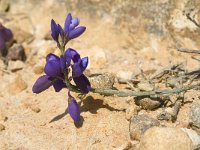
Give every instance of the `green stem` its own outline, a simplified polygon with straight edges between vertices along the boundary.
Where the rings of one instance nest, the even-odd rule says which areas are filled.
[[[91,92],[96,93],[98,93],[102,95],[108,96],[115,95],[121,97],[126,97],[131,96],[138,97],[143,96],[162,95],[168,95],[177,94],[188,91],[188,90],[195,89],[200,89],[200,84],[196,84],[198,85],[193,85],[180,88],[174,89],[157,90],[153,91],[138,92],[134,91],[124,91],[109,89],[97,89],[93,88]]]

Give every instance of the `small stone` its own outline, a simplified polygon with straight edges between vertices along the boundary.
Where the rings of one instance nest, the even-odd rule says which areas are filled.
[[[35,112],[35,113],[39,113],[41,110],[39,107],[31,106],[31,110]]]
[[[189,126],[199,134],[200,134],[200,101],[198,100],[197,100],[193,102],[191,108],[190,107],[189,120]]]
[[[146,131],[141,139],[140,144],[140,150],[192,150],[192,142],[188,135],[181,130],[180,129],[172,128],[158,127],[154,127],[152,128],[151,128]]]
[[[43,73],[44,69],[44,66],[35,66],[34,68],[34,72],[35,74],[39,74]]]
[[[130,132],[130,136],[132,140],[140,140],[142,136],[145,132],[146,130],[155,126],[159,126],[160,125],[159,121],[146,115],[139,115],[135,116],[131,119],[130,124],[130,129],[129,127]]]
[[[92,75],[89,79],[91,84],[93,88],[105,88],[112,89],[114,84],[115,78],[115,76],[114,75],[109,73],[104,73],[106,74],[102,74]]]
[[[8,0],[0,0],[0,12],[4,12],[8,11],[10,5]]]
[[[152,110],[157,108],[161,106],[162,102],[163,101],[159,98],[144,97],[136,97],[135,99],[135,103],[140,106],[144,109],[148,110]]]
[[[132,79],[133,73],[130,71],[123,71],[119,70],[116,75],[118,79],[124,81],[128,81]]]
[[[6,116],[5,116],[0,110],[0,121],[5,121],[9,118]]]
[[[18,60],[16,61],[9,61],[8,64],[8,70],[12,71],[13,72],[23,69],[25,66],[25,65],[22,61]]]
[[[21,92],[27,88],[28,86],[26,82],[22,79],[21,75],[17,75],[13,80],[13,81],[10,82],[8,86],[8,90],[10,94],[16,94]]]
[[[186,134],[187,132],[187,134],[192,141],[193,145],[193,149],[195,150],[199,150],[200,148],[200,137],[194,130],[185,128],[181,128],[181,130],[185,132]]]
[[[5,126],[2,124],[0,124],[0,131],[1,131],[5,130]]]
[[[6,57],[8,61],[9,60],[18,60],[25,61],[26,60],[26,56],[24,48],[21,44],[15,44],[10,48],[8,49],[8,53]]]
[[[154,89],[153,85],[152,85],[147,81],[143,81],[137,84],[139,89],[142,91],[152,91]]]
[[[131,105],[130,107],[126,109],[126,116],[125,116],[127,120],[130,120],[132,116],[139,114],[138,113],[138,108],[139,110],[138,106],[134,105]]]

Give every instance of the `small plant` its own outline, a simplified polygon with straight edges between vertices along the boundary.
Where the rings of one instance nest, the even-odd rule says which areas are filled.
[[[73,120],[77,123],[80,119],[80,113],[78,105],[75,99],[71,95],[70,91],[74,91],[76,92],[85,94],[91,91],[91,86],[89,81],[87,77],[83,73],[87,67],[88,63],[88,57],[81,58],[79,54],[75,49],[69,48],[65,51],[66,44],[71,40],[75,38],[80,36],[87,28],[83,26],[76,27],[79,25],[79,18],[72,18],[71,14],[69,13],[66,18],[63,28],[52,19],[51,22],[51,33],[52,37],[57,43],[57,45],[61,52],[61,56],[60,57],[56,55],[51,53],[47,55],[46,59],[46,63],[44,69],[45,74],[38,78],[33,86],[32,91],[37,94],[47,89],[51,86],[53,86],[56,92],[59,92],[61,89],[66,88],[68,89],[68,111]],[[72,79],[77,86],[71,84]],[[72,72],[71,74],[70,76],[70,72]]]

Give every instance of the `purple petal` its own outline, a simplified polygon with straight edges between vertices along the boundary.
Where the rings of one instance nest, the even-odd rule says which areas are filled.
[[[69,30],[73,30],[76,26],[78,26],[80,21],[79,20],[78,18],[73,18],[71,21],[71,23],[69,27]]]
[[[51,34],[53,39],[57,42],[58,42],[59,30],[58,26],[52,18],[51,23]]]
[[[91,89],[91,85],[87,77],[83,74],[79,77],[74,77],[73,79],[78,88],[80,89],[82,93],[88,93]]]
[[[58,92],[62,89],[66,87],[65,83],[63,82],[64,81],[59,79],[53,83],[53,85],[55,92]]]
[[[12,39],[13,37],[12,31],[10,29],[6,28],[2,25],[0,23],[0,34],[1,38],[5,41],[8,41]]]
[[[73,30],[69,32],[69,36],[68,37],[70,40],[75,38],[81,35],[86,29],[86,27],[81,26],[79,27],[78,27]]]
[[[62,55],[60,58],[60,63],[61,71],[64,72],[67,68],[65,59]]]
[[[71,66],[72,68],[72,76],[74,77],[78,77],[82,75],[88,64],[88,57],[83,57],[85,58],[79,59],[79,61],[75,63]]]
[[[57,77],[61,75],[61,71],[60,58],[57,56],[53,54],[49,54],[46,59],[47,61],[45,66],[44,71],[47,75],[53,77]]]
[[[46,62],[56,60],[54,61],[59,61],[60,59],[58,56],[52,53],[49,53],[46,57]]]
[[[88,64],[88,57],[85,57],[81,59],[81,64],[83,71],[87,68]]]
[[[72,76],[74,77],[78,77],[82,75],[83,73],[83,68],[81,66],[81,59],[76,63],[75,63],[71,66],[72,68]]]
[[[3,51],[4,50],[6,45],[5,46],[5,41],[4,40],[0,35],[0,51]]]
[[[69,93],[68,104],[68,111],[71,117],[74,121],[74,122],[78,122],[80,119],[80,114],[79,107],[75,99],[74,100],[74,96],[73,98]]]
[[[66,18],[64,26],[64,32],[67,33],[68,33],[69,29],[69,27],[71,23],[72,18],[71,13],[69,13]]]
[[[39,77],[36,81],[32,88],[33,93],[36,93],[37,94],[49,88],[53,83],[52,80],[53,82],[53,78],[50,77],[46,75],[42,75],[44,76]]]
[[[73,62],[78,62],[79,58],[80,60],[80,55],[79,54],[76,50],[69,48],[68,48],[65,53],[65,56],[67,64],[71,65],[69,64],[71,64],[71,60],[73,60]]]

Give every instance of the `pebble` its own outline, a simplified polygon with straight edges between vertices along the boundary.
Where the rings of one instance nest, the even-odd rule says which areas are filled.
[[[33,70],[35,74],[42,74],[44,70],[44,66],[35,66]]]
[[[29,107],[32,109],[31,110],[35,112],[36,113],[38,113],[42,110],[38,107],[33,106]]]
[[[115,81],[115,76],[113,74],[109,73],[104,73],[106,74],[102,74],[92,75],[89,79],[91,84],[93,88],[105,88],[112,89]]]
[[[161,106],[162,104],[162,100],[160,98],[156,98],[144,97],[137,97],[135,98],[135,102],[139,107],[140,105],[143,109],[148,110],[152,110],[157,108]]]
[[[8,61],[9,60],[18,60],[25,61],[26,60],[26,56],[24,48],[21,44],[15,44],[10,48],[8,49],[8,53],[6,57]]]
[[[26,89],[28,86],[26,82],[22,79],[21,75],[17,75],[8,85],[8,89],[9,93],[14,95],[15,94],[19,93]]]
[[[155,127],[151,128],[146,131],[141,139],[140,146],[139,150],[192,150],[192,142],[188,135],[181,130],[176,128],[158,127]]]
[[[198,100],[195,101],[194,100],[190,109],[189,118],[189,126],[199,134],[200,134],[200,101]]]
[[[193,149],[195,150],[199,150],[200,148],[200,137],[194,130],[185,128],[181,128],[181,130],[187,134],[192,141],[193,145]]]
[[[150,128],[155,127],[153,126],[158,126],[160,125],[159,121],[155,119],[143,114],[144,115],[139,115],[135,116],[131,119],[129,128],[130,134],[131,139],[134,140],[140,140],[142,136],[145,132],[147,130]]]
[[[25,66],[25,65],[22,61],[18,60],[16,61],[9,61],[8,64],[8,70],[12,71],[13,72],[23,69]]]
[[[152,85],[147,81],[143,81],[137,84],[138,88],[142,91],[152,91],[154,89],[153,85]]]
[[[0,124],[0,131],[1,131],[5,130],[5,126],[2,124]]]
[[[127,120],[130,120],[132,116],[137,115],[140,108],[139,107],[135,105],[132,105],[126,109],[126,115],[125,116]]]

